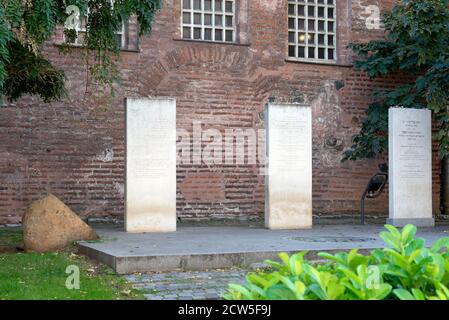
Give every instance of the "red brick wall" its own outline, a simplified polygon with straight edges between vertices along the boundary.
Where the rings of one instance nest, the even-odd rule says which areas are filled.
[[[66,71],[70,96],[65,102],[46,104],[34,97],[26,97],[14,104],[7,104],[0,111],[0,223],[18,222],[25,207],[49,191],[63,200],[82,216],[106,216],[123,217],[124,175],[124,98],[128,96],[171,96],[177,98],[177,127],[192,130],[192,120],[201,121],[204,129],[216,128],[223,132],[229,127],[264,129],[262,113],[269,97],[273,96],[278,101],[301,101],[313,107],[313,177],[314,213],[326,215],[358,213],[360,196],[368,179],[382,159],[344,163],[340,162],[342,151],[350,146],[351,136],[357,132],[374,88],[389,87],[403,80],[399,77],[373,82],[349,66],[353,56],[346,46],[350,41],[382,36],[382,31],[369,31],[364,26],[362,13],[366,4],[378,4],[383,10],[395,1],[338,0],[338,65],[322,65],[287,61],[287,23],[286,0],[239,1],[239,6],[248,13],[248,19],[240,30],[241,45],[192,42],[179,40],[179,16],[180,0],[166,0],[164,8],[157,16],[152,35],[140,39],[140,52],[122,52],[121,68],[124,83],[117,88],[117,96],[111,99],[99,93],[93,84],[86,86],[86,73],[79,48],[68,55],[59,54],[53,42],[47,44],[46,53],[48,57]],[[264,178],[255,165],[221,165],[212,167],[188,164],[178,166],[177,210],[180,217],[262,217],[264,209]],[[387,200],[385,196],[376,201],[367,201],[367,212],[386,215]],[[434,163],[434,206],[437,211],[439,193],[438,162]],[[338,91],[336,82],[344,84]]]

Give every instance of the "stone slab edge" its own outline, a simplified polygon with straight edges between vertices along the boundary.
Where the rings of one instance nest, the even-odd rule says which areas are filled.
[[[185,271],[202,271],[210,269],[218,269],[236,267],[248,267],[254,264],[261,263],[268,259],[275,260],[279,260],[277,255],[281,252],[286,252],[290,255],[304,250],[285,251],[251,252],[229,253],[180,255],[135,256],[114,256],[93,248],[79,244],[80,252],[91,258],[106,264],[119,274],[126,274],[150,272],[164,272],[180,270]],[[320,259],[318,253],[324,251],[331,253],[346,251],[345,249],[325,250],[308,250],[307,258],[310,260],[316,260]],[[375,247],[360,250],[361,253],[368,252]]]

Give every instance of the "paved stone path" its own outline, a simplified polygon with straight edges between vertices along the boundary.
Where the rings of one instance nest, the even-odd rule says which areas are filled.
[[[229,270],[216,270],[196,272],[181,272],[155,273],[126,275],[125,278],[132,283],[134,288],[143,291],[145,297],[149,300],[219,300],[221,296],[225,291],[229,283],[243,283],[248,270],[236,269]]]

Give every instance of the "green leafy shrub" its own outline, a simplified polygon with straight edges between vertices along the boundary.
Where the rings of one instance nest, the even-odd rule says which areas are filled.
[[[426,248],[424,239],[415,236],[417,229],[414,225],[406,225],[401,231],[390,225],[385,225],[386,231],[381,232],[380,236],[389,247],[374,250],[368,255],[362,255],[355,249],[348,252],[342,252],[334,255],[322,252],[318,255],[327,262],[314,264],[305,259],[306,252],[301,252],[290,256],[284,252],[279,255],[281,262],[265,261],[274,271],[268,272],[256,272],[248,274],[244,285],[231,284],[223,297],[228,300],[375,300],[390,299],[413,300],[449,300],[449,237],[441,238],[430,248]]]

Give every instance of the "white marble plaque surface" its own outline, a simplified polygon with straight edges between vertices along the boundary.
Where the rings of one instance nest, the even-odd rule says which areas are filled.
[[[388,222],[400,227],[410,223],[420,226],[431,226],[435,224],[432,215],[432,136],[431,111],[423,109],[395,108],[390,108],[389,113],[389,218]]]
[[[158,99],[140,98],[126,98],[126,205],[125,227],[127,232],[165,232],[176,231],[176,99],[162,98]]]
[[[306,229],[312,227],[312,116],[310,107],[298,104],[269,104],[267,112],[267,150],[268,172],[266,179],[265,225],[268,229]]]

